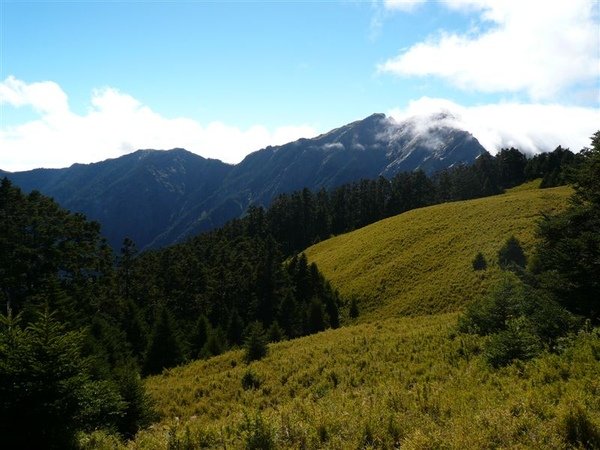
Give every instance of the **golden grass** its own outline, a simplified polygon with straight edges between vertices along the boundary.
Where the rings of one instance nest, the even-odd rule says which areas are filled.
[[[147,386],[163,419],[151,429],[140,432],[126,447],[130,449],[225,448],[250,448],[249,439],[265,435],[275,448],[339,449],[378,448],[428,449],[549,448],[577,448],[577,424],[587,424],[591,434],[600,429],[600,339],[597,334],[582,334],[573,348],[560,356],[546,354],[534,361],[516,364],[500,370],[491,370],[476,354],[483,338],[454,334],[455,314],[382,320],[378,323],[365,323],[272,345],[267,358],[246,366],[239,350],[205,361],[198,361],[146,380]],[[116,443],[107,436],[92,435],[88,448],[109,448]],[[256,389],[243,389],[242,379],[250,371],[260,384]]]
[[[534,243],[535,224],[542,212],[555,212],[564,208],[573,190],[567,187],[540,190],[535,188],[537,182],[533,182],[502,195],[467,201],[448,203],[415,210],[384,220],[355,231],[318,243],[305,251],[309,260],[316,263],[335,288],[345,297],[355,296],[362,311],[360,320],[417,314],[425,314],[454,311],[485,292],[498,275],[499,271],[496,262],[498,251],[510,235],[515,235],[522,243],[526,253],[530,253]],[[488,270],[475,273],[470,263],[480,250],[488,261]]]
[[[442,311],[456,309],[485,289],[498,271],[494,267],[482,274],[473,272],[470,259],[481,250],[490,262],[506,238],[514,233],[530,250],[533,244],[533,225],[541,210],[551,211],[563,208],[571,191],[567,187],[541,191],[533,188],[517,190],[498,197],[435,206],[407,213],[313,246],[307,253],[344,294],[359,295],[369,309],[364,322],[269,346],[269,354],[262,360],[245,365],[242,351],[232,351],[206,361],[197,361],[145,380],[162,420],[126,444],[100,432],[89,434],[82,439],[85,448],[172,449],[204,448],[361,449],[379,448],[426,449],[487,449],[492,448],[547,449],[589,448],[600,443],[600,332],[580,333],[561,355],[546,353],[531,362],[519,362],[498,370],[489,368],[478,353],[486,338],[457,334],[455,328],[458,312],[418,315],[419,311]]]

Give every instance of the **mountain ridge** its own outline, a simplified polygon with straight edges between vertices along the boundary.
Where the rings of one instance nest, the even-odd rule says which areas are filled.
[[[85,214],[88,218],[99,221],[110,244],[116,249],[124,237],[130,237],[142,248],[158,247],[181,241],[188,237],[219,226],[229,220],[242,215],[250,205],[268,206],[275,196],[301,189],[329,189],[364,178],[391,177],[400,172],[420,170],[430,173],[459,164],[469,164],[486,151],[470,133],[449,126],[444,117],[437,117],[396,122],[379,112],[309,139],[303,138],[283,145],[267,147],[247,155],[240,163],[233,165],[214,159],[208,159],[181,148],[175,148],[167,151],[144,149],[116,158],[89,164],[74,164],[64,169],[38,169],[4,174],[25,191],[37,190],[54,198],[65,208]],[[430,121],[423,127],[423,120]]]

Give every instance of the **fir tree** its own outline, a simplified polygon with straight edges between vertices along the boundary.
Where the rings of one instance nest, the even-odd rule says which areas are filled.
[[[278,322],[274,321],[269,328],[267,332],[268,341],[271,342],[278,342],[284,339],[285,335],[284,330],[280,327]]]
[[[245,347],[245,359],[247,363],[253,361],[262,359],[266,355],[268,350],[266,337],[261,323],[256,321],[250,324],[247,328],[245,332],[244,349]]]
[[[207,343],[209,336],[211,333],[211,327],[209,322],[205,315],[201,315],[196,322],[192,335],[190,343],[191,356],[194,358],[200,358],[204,356],[203,352]]]
[[[227,331],[227,338],[231,346],[232,345],[238,345],[242,343],[243,330],[244,326],[242,319],[237,311],[237,309],[233,309],[228,322]]]
[[[325,315],[322,302],[318,298],[313,298],[309,305],[307,321],[307,333],[314,333],[325,330]]]
[[[147,351],[145,357],[144,365],[143,369],[145,374],[156,374],[162,372],[163,369],[173,367],[183,362],[183,354],[180,342],[175,329],[175,325],[173,319],[166,308],[160,307],[157,313],[155,322]]]
[[[519,241],[512,235],[498,252],[498,261],[501,268],[505,269],[509,269],[512,267],[524,268],[526,264],[526,257]]]
[[[101,426],[113,426],[123,415],[124,403],[112,385],[104,381],[94,382],[88,376],[84,359],[81,352],[82,336],[80,332],[68,332],[49,312],[44,312],[23,331],[17,321],[3,317],[0,327],[0,431],[3,446],[7,448],[51,448],[62,449],[75,447],[74,437],[78,430],[91,429]]]

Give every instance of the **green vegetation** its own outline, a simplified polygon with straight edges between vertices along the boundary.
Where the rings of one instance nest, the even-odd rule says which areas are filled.
[[[495,262],[499,250],[510,236],[514,235],[521,243],[526,253],[532,253],[535,240],[535,225],[542,213],[550,214],[564,210],[573,191],[568,186],[541,190],[537,189],[521,190],[487,198],[436,205],[407,212],[360,229],[319,243],[309,248],[305,252],[310,261],[316,262],[322,272],[344,298],[358,298],[362,320],[411,314],[427,314],[457,310],[485,294],[502,272]],[[472,261],[480,251],[488,262],[488,271],[473,271]]]
[[[72,448],[78,431],[107,429],[131,437],[139,428],[148,424],[151,414],[148,400],[137,372],[137,367],[119,322],[121,317],[135,329],[130,312],[114,293],[114,273],[110,250],[99,234],[99,224],[85,221],[83,216],[65,211],[51,200],[34,191],[26,196],[5,178],[0,185],[0,329],[0,434],[5,448]]]
[[[179,448],[251,448],[250,443],[262,436],[276,448],[408,448],[488,449],[499,446],[530,448],[583,448],[596,441],[600,428],[600,385],[597,375],[600,368],[600,334],[585,331],[562,345],[568,349],[559,355],[546,352],[534,360],[498,369],[491,368],[479,354],[487,338],[455,333],[456,313],[432,316],[382,320],[377,323],[366,323],[270,345],[269,355],[246,367],[242,351],[229,352],[206,361],[198,361],[147,379],[147,386],[163,418],[154,428],[140,432],[127,447],[150,449]]]
[[[519,241],[514,236],[510,236],[502,247],[498,252],[498,265],[503,269],[517,268],[524,269],[526,265],[527,259]]]
[[[500,196],[419,208],[318,244],[297,256],[286,253],[301,241],[280,241],[271,234],[274,219],[285,213],[250,209],[247,217],[178,246],[138,255],[133,242],[126,239],[115,267],[95,224],[64,211],[37,193],[25,196],[5,179],[0,187],[0,247],[11,258],[0,262],[1,300],[7,315],[0,316],[0,428],[7,448],[37,447],[128,448],[429,448],[592,448],[600,446],[600,340],[598,292],[600,245],[599,134],[571,167],[575,195],[567,202],[573,188],[538,189],[536,183],[516,187]],[[403,178],[406,186],[393,188],[387,201],[400,193],[419,193],[419,202],[410,205],[411,194],[398,204],[409,209],[440,200],[438,188],[448,181],[459,196],[485,195],[489,186],[517,186],[533,163],[513,148],[431,181],[418,173]],[[152,415],[146,386],[160,422],[144,429]],[[310,226],[320,215],[310,215],[294,226]],[[300,211],[312,202],[309,193],[303,191]],[[24,425],[39,424],[32,433],[23,433]],[[551,183],[570,173],[561,169]],[[142,385],[139,371],[150,375]],[[455,183],[464,176],[473,183]]]

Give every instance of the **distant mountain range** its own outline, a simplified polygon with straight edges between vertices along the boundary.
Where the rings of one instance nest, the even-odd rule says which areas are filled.
[[[459,164],[469,164],[486,151],[471,134],[447,125],[445,114],[396,122],[382,114],[375,114],[311,139],[302,139],[280,146],[270,146],[249,155],[237,165],[226,164],[218,160],[207,159],[182,149],[165,151],[142,150],[117,158],[91,164],[75,164],[65,169],[38,169],[16,173],[0,172],[26,191],[37,190],[53,198],[65,208],[83,213],[89,218],[100,222],[104,234],[113,248],[118,249],[124,237],[131,237],[140,249],[168,245],[200,232],[209,230],[243,214],[249,205],[256,204],[267,206],[275,196],[307,187],[311,189],[331,188],[364,178],[390,177],[400,172],[420,169],[430,173]]]

